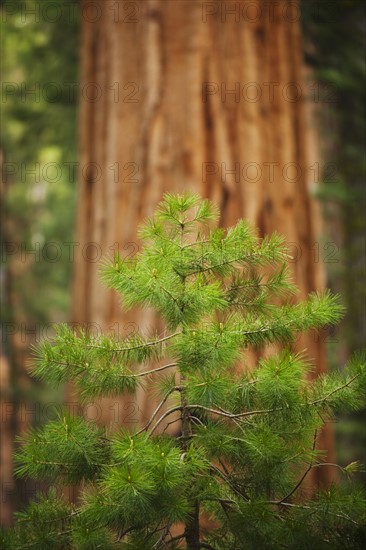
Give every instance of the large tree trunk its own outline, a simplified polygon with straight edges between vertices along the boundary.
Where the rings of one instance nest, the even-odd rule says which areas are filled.
[[[94,261],[98,248],[86,243],[97,243],[105,255],[118,247],[126,257],[137,250],[136,227],[143,218],[151,213],[165,191],[194,190],[218,203],[222,212],[221,225],[232,225],[241,217],[249,219],[263,235],[275,230],[285,235],[295,258],[292,264],[294,276],[303,297],[324,285],[323,268],[317,256],[318,224],[319,216],[311,194],[314,177],[313,163],[317,155],[308,149],[309,129],[303,73],[299,15],[293,2],[207,2],[176,0],[112,1],[82,3],[81,82],[80,186],[77,219],[77,240],[84,255],[76,255],[73,301],[73,320],[82,323],[97,323],[104,329],[118,330],[122,337],[137,324],[140,330],[157,325],[152,312],[122,314],[117,296],[104,288],[98,276],[98,262]],[[306,347],[319,372],[326,370],[324,342],[309,334],[297,344],[302,349]],[[137,394],[138,409],[124,401],[126,409],[119,420],[126,421],[147,416],[155,403]],[[115,404],[103,399],[106,417],[116,413]],[[332,446],[326,433],[327,442],[319,444]]]

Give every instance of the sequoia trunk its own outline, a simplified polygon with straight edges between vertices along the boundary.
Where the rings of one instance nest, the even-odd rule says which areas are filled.
[[[117,331],[122,338],[135,329],[163,328],[150,311],[122,313],[117,296],[103,287],[98,274],[98,258],[119,249],[124,257],[132,256],[138,249],[136,230],[138,223],[152,212],[164,192],[193,190],[215,201],[222,211],[221,225],[232,225],[240,218],[248,218],[263,235],[276,230],[287,238],[294,259],[292,264],[294,279],[301,291],[301,298],[324,285],[324,269],[318,258],[319,214],[310,193],[316,182],[314,162],[318,160],[313,144],[306,98],[309,87],[304,80],[298,6],[294,2],[240,1],[235,2],[174,0],[99,1],[82,3],[80,153],[80,184],[77,215],[77,243],[82,254],[76,254],[73,296],[73,320],[82,323],[96,323],[104,330]],[[138,393],[135,400],[102,401],[104,418],[119,423],[140,420],[151,413],[154,403]],[[326,369],[324,341],[309,334],[296,344],[299,349],[306,347],[319,373]],[[328,431],[324,439],[319,445],[332,447]],[[248,359],[254,364],[254,355]]]

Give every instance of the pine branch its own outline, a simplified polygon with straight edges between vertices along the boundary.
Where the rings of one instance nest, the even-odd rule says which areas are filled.
[[[221,479],[223,479],[228,486],[239,496],[245,500],[249,500],[248,496],[243,493],[236,488],[235,484],[232,483],[232,482],[218,467],[211,463],[210,465],[211,469],[217,473]]]
[[[127,373],[129,374],[122,373],[118,375],[122,378],[137,378],[145,376],[177,366],[177,363],[169,363],[171,364],[164,365],[160,367],[146,371],[138,373]],[[68,367],[72,367],[77,369],[81,372],[88,370],[88,367],[73,363],[65,362],[60,361],[51,359],[46,359],[50,363],[60,365]],[[104,350],[107,351],[122,351],[120,350]]]
[[[140,377],[155,373],[160,371],[165,370],[169,368],[176,367],[177,365],[177,363],[172,363],[146,371],[134,374],[129,374],[128,376],[136,377]]]
[[[232,413],[221,410],[214,409],[197,404],[190,404],[188,408],[194,409],[198,409],[203,410],[207,412],[232,419],[242,418],[243,417],[256,415],[263,414],[268,414],[277,411],[283,410],[283,407],[268,409],[248,411],[240,413]]]
[[[215,409],[198,404],[190,404],[189,407],[203,410],[207,412],[232,419],[236,419],[251,416],[263,414],[269,414],[274,412],[283,411],[285,407],[275,407],[275,408],[247,411],[240,413],[233,413],[225,410],[221,408]],[[303,403],[300,405],[305,407],[327,401],[329,397],[345,388],[350,386],[361,374],[357,374],[350,380],[346,383],[340,386],[325,396],[309,403]]]
[[[181,250],[202,244],[211,244],[211,241],[208,239],[203,239],[192,243],[189,243],[185,245],[181,246]]]
[[[277,504],[281,504],[289,499],[298,489],[302,484],[309,473],[313,467],[313,463],[311,461],[308,467],[298,482],[292,490],[284,497],[281,500],[277,502]],[[316,446],[317,434],[317,430],[315,430],[313,442],[312,451],[314,451]]]
[[[266,258],[266,254],[262,252],[255,252],[257,253],[252,253],[244,255],[239,256],[225,261],[220,263],[194,270],[185,274],[186,278],[200,273],[204,273],[208,271],[212,271],[218,268],[227,266],[231,265],[235,263],[253,260],[256,258]]]
[[[153,413],[146,425],[137,432],[136,435],[138,435],[147,430],[150,426],[154,420],[160,410],[171,394],[176,391],[181,391],[182,388],[180,386],[176,386],[172,388],[166,393],[166,394]]]
[[[67,515],[63,517],[52,518],[52,519],[47,520],[43,520],[42,524],[48,524],[60,521],[64,521],[81,514],[83,512],[79,509],[77,510],[73,510]],[[31,521],[31,518],[27,517],[28,518],[19,518],[16,523],[22,523],[26,522],[26,523]]]
[[[93,349],[102,349],[109,352],[114,353],[125,352],[157,345],[163,342],[173,338],[181,333],[181,331],[177,331],[177,332],[157,340],[152,341],[137,345],[126,347],[109,349],[102,346],[99,346],[88,344],[85,347]]]
[[[161,423],[165,418],[174,412],[183,410],[181,406],[177,406],[172,408],[171,408],[163,414],[155,424],[151,430],[150,433],[151,436],[156,429]]]
[[[176,419],[167,423],[163,431],[163,433],[165,433],[168,427],[173,424],[177,422],[179,422],[182,420],[179,418]]]
[[[303,505],[285,502],[278,503],[280,502],[277,501],[268,501],[267,503],[269,504],[285,506],[291,508],[296,508],[308,510],[312,510],[312,507],[307,505]],[[359,525],[363,525],[349,517],[348,515],[335,513],[328,510],[327,513],[331,516],[338,517],[336,518],[344,519],[358,526]],[[316,509],[313,509],[313,513],[316,513]]]
[[[348,387],[358,378],[362,375],[359,373],[355,375],[349,380],[344,384],[338,387],[327,394],[327,395],[309,403],[311,405],[315,405],[319,403],[321,403],[328,400],[331,396]]]

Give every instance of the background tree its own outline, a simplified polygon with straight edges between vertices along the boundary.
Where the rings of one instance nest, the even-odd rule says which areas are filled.
[[[362,348],[366,340],[365,290],[366,264],[364,260],[366,247],[366,220],[364,214],[366,208],[365,167],[365,104],[363,91],[366,85],[365,40],[365,25],[366,17],[365,4],[360,0],[337,0],[331,3],[319,2],[315,13],[313,2],[302,2],[302,23],[306,40],[305,57],[318,83],[318,102],[323,106],[318,112],[321,157],[328,168],[323,175],[317,195],[321,198],[326,239],[334,243],[337,250],[336,260],[327,264],[328,285],[334,290],[341,291],[347,306],[347,315],[337,331],[336,340],[330,349],[329,359],[331,367],[339,367],[346,355]],[[366,433],[365,410],[352,414],[340,424],[340,428],[337,432],[339,459],[345,462],[361,457],[366,461]]]
[[[307,141],[311,136],[306,109],[306,87],[303,75],[303,56],[298,13],[295,3],[278,2],[269,10],[269,2],[235,2],[233,14],[229,3],[150,0],[130,3],[101,1],[92,16],[87,3],[82,3],[81,68],[81,88],[85,90],[95,85],[94,98],[81,97],[80,135],[81,171],[77,215],[77,240],[85,250],[89,242],[97,243],[105,253],[118,246],[126,257],[134,254],[138,248],[136,229],[138,222],[151,212],[162,193],[167,190],[193,189],[220,204],[222,224],[231,224],[241,216],[255,223],[262,235],[277,229],[287,238],[296,259],[291,266],[302,296],[324,286],[324,269],[313,249],[319,237],[319,216],[310,192],[315,180],[311,168],[314,154],[308,147]],[[80,256],[76,260],[73,296],[73,321],[84,323],[96,322],[103,328],[119,327],[121,334],[131,329],[121,316],[116,296],[101,287],[97,274],[97,264]],[[309,356],[315,360],[319,372],[326,370],[324,339],[310,334],[299,342],[299,349],[307,347]],[[143,329],[158,323],[152,311],[143,314],[134,313],[128,319]],[[153,401],[138,393],[136,415],[145,416],[151,414]],[[111,405],[104,402],[107,411]],[[330,439],[325,446],[331,448]]]
[[[1,201],[1,287],[3,299],[1,312],[2,344],[1,374],[2,412],[1,422],[2,442],[1,494],[0,521],[4,525],[11,521],[13,507],[17,509],[25,504],[36,488],[30,479],[25,486],[22,480],[12,478],[12,455],[14,451],[14,439],[30,424],[38,425],[44,421],[47,403],[62,400],[62,392],[44,391],[41,385],[30,378],[27,369],[31,345],[52,332],[52,324],[67,320],[70,303],[70,285],[72,263],[66,243],[72,242],[75,201],[76,163],[76,130],[78,54],[78,4],[76,0],[68,3],[68,10],[62,9],[64,1],[10,0],[1,4],[1,43],[4,54],[1,66],[2,88],[1,162],[2,176]]]

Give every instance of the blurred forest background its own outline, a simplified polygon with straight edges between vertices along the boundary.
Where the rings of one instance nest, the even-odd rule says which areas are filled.
[[[64,83],[77,83],[79,78],[80,15],[77,0],[68,1],[69,10],[56,11],[63,0],[5,1],[1,3],[2,72],[2,102],[1,159],[3,176],[1,189],[2,215],[2,333],[1,402],[2,460],[1,497],[2,521],[9,524],[12,509],[20,509],[33,494],[35,488],[13,479],[11,458],[14,436],[22,432],[29,423],[38,424],[48,420],[45,405],[62,402],[62,394],[43,387],[28,376],[26,368],[31,343],[52,333],[52,324],[70,320],[73,263],[70,245],[75,239],[75,217],[78,171],[78,88]],[[349,353],[366,345],[366,276],[365,253],[366,246],[365,137],[365,3],[361,0],[337,0],[317,2],[302,0],[300,4],[303,52],[308,74],[317,85],[307,99],[314,104],[322,160],[316,192],[323,218],[321,240],[330,247],[320,247],[327,273],[327,285],[342,296],[348,312],[344,321],[327,339],[328,368],[340,369]],[[366,410],[361,414],[348,417],[335,426],[337,459],[342,465],[358,459],[366,464]],[[48,4],[47,18],[22,17],[25,3],[30,10]],[[63,14],[56,24],[52,22],[52,11]],[[365,477],[360,473],[360,481],[365,483]]]

